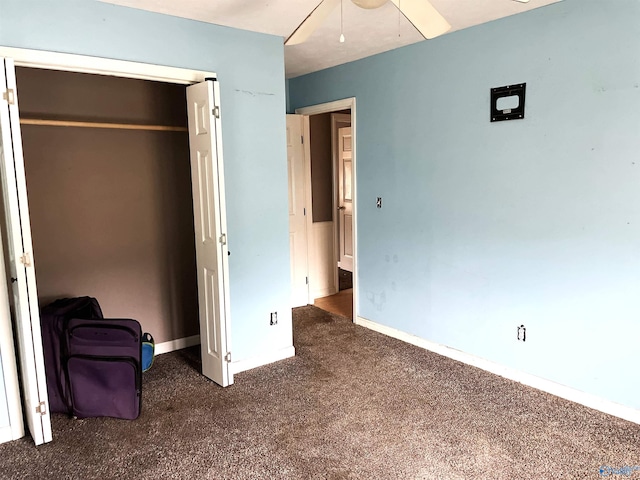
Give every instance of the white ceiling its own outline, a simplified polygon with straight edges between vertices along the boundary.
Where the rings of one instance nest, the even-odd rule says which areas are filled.
[[[336,7],[319,29],[303,44],[285,47],[286,77],[290,78],[348,62],[421,41],[426,41],[400,13],[391,2],[376,10],[363,10],[347,0],[343,0],[343,18],[345,43],[340,43],[340,6]],[[318,4],[318,0],[99,0],[104,2],[258,32],[288,37]],[[511,0],[431,0],[432,5],[452,24],[451,32],[554,3],[561,0],[530,0],[528,4]]]

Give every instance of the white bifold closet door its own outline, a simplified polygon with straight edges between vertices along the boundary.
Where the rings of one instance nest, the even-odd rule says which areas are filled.
[[[20,365],[24,412],[28,427],[36,446],[52,440],[40,323],[36,283],[24,164],[18,108],[18,100],[14,65],[11,59],[0,58],[0,165],[6,224],[8,262],[6,275],[10,276],[10,293],[15,320],[15,328]]]
[[[232,384],[228,272],[224,183],[224,175],[222,162],[219,105],[219,88],[217,82],[210,80],[187,87],[187,93],[197,269],[198,273],[198,291],[203,374],[220,385],[225,386]],[[24,412],[28,427],[36,446],[52,440],[40,322],[20,125],[15,71],[13,60],[0,57],[0,172],[6,223],[6,239],[7,255],[6,276],[10,278],[9,296],[15,319],[15,328],[20,364]],[[7,336],[7,328],[0,331]]]
[[[216,101],[219,97],[218,82],[210,80],[187,87],[188,117],[194,215],[201,350],[203,374],[223,387],[233,383],[233,373],[231,369],[231,360],[227,246],[223,165],[221,156],[220,111]]]

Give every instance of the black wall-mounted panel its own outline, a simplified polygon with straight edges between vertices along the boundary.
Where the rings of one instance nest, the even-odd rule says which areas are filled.
[[[490,118],[491,122],[519,119],[523,119],[525,112],[525,101],[526,83],[493,88],[491,90],[491,113]],[[507,97],[518,97],[518,105],[513,108],[498,109],[498,102],[500,99]]]

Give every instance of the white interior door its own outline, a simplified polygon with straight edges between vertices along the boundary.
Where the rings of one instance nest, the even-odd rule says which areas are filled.
[[[217,81],[207,81],[187,87],[188,117],[195,233],[201,346],[203,374],[221,386],[227,386],[233,383],[233,375],[231,371],[229,298],[228,289],[228,269],[223,175],[218,102],[219,94]]]
[[[12,286],[11,291],[12,302],[15,318],[15,329],[20,360],[24,412],[28,427],[36,445],[51,441],[52,437],[49,412],[35,273],[21,136],[19,118],[16,82],[13,60],[1,58],[0,67],[0,146],[2,187],[7,231],[8,268]]]
[[[352,186],[353,178],[352,145],[352,134],[351,127],[343,127],[338,129],[338,200],[339,222],[339,257],[338,266],[344,270],[351,272],[353,271],[353,190]]]
[[[292,307],[307,305],[309,301],[308,260],[307,243],[305,193],[304,151],[302,138],[303,134],[303,115],[287,115],[286,121],[289,209],[290,262],[292,287],[291,297]]]
[[[3,405],[0,405],[0,418],[8,420],[8,424],[5,428],[5,422],[0,420],[0,443],[21,438],[24,434],[24,426],[21,402],[19,382],[13,331],[9,301],[9,290],[4,258],[4,246],[0,237],[0,366],[1,364],[0,375],[4,380],[4,385],[0,382],[0,391],[4,390],[4,396],[0,393],[0,403],[6,398],[6,419],[2,414]],[[2,142],[0,134],[0,158],[2,155]]]

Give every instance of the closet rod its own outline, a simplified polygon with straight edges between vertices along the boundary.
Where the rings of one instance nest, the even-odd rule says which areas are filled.
[[[94,128],[117,129],[140,130],[163,131],[170,131],[187,132],[189,128],[185,127],[175,126],[151,125],[129,124],[91,122],[69,121],[30,119],[21,118],[20,123],[24,125],[33,125],[56,126],[71,127]]]

